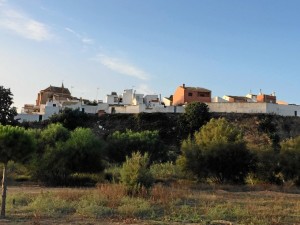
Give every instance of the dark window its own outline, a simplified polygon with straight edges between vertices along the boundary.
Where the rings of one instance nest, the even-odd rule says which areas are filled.
[[[198,92],[197,95],[199,97],[205,97],[208,96],[204,93]]]
[[[85,110],[86,109],[82,108],[82,112],[85,112]]]
[[[193,96],[193,93],[188,93],[188,96]]]
[[[295,110],[294,115],[297,116],[297,111],[296,112]]]
[[[115,107],[113,107],[112,106],[111,111],[112,114],[116,113]]]
[[[39,115],[39,121],[42,121],[42,115]]]
[[[56,104],[53,104],[53,107],[56,107]]]

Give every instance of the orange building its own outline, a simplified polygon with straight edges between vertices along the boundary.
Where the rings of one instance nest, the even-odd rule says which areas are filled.
[[[54,98],[60,101],[63,100],[72,99],[71,94],[68,88],[64,88],[64,87],[63,83],[61,87],[50,86],[47,88],[43,90],[41,90],[38,94],[36,102],[36,105],[39,106],[42,104],[47,104],[45,103],[49,100],[51,100]]]
[[[211,91],[207,89],[199,87],[186,87],[184,83],[183,85],[178,87],[175,92],[173,96],[173,105],[182,105],[193,102],[211,102]]]
[[[276,98],[275,94],[269,95],[264,94],[260,94],[258,95],[257,96],[257,102],[266,103],[276,103]]]

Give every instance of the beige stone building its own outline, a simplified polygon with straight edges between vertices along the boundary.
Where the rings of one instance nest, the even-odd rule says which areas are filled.
[[[63,83],[61,87],[50,86],[47,88],[43,90],[41,90],[38,94],[36,102],[36,106],[41,106],[39,105],[45,104],[50,100],[56,100],[60,102],[63,101],[71,100],[72,98],[71,94],[68,88],[64,88],[64,87]]]

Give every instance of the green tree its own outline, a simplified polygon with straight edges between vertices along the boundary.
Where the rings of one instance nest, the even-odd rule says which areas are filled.
[[[128,194],[133,195],[138,194],[141,189],[144,188],[149,189],[153,184],[154,180],[149,168],[149,158],[147,153],[146,152],[143,156],[140,152],[135,152],[137,153],[133,153],[131,157],[126,157],[126,161],[124,162],[120,171],[121,178],[121,182],[124,184],[127,190]]]
[[[195,141],[198,146],[204,147],[214,145],[220,145],[230,143],[244,143],[242,133],[240,129],[229,122],[224,118],[216,119],[213,118],[204,126],[198,131],[194,133],[194,135]]]
[[[51,124],[38,135],[39,150],[34,159],[32,165],[32,171],[35,178],[51,185],[68,185],[70,180],[70,175],[79,172],[85,172],[89,173],[101,171],[103,168],[102,162],[103,156],[103,150],[104,148],[102,142],[94,135],[90,129],[86,128],[78,128],[71,132],[69,131],[60,124]]]
[[[15,124],[16,120],[15,122],[14,118],[17,114],[16,108],[11,106],[13,103],[13,95],[8,87],[8,89],[7,89],[2,86],[0,86],[0,124],[5,125],[11,124],[11,125]]]
[[[134,152],[139,151],[143,154],[147,152],[149,156],[151,162],[154,161],[165,161],[167,153],[165,151],[163,143],[160,139],[158,131],[147,131],[135,132],[131,130],[127,130],[124,132],[117,131],[110,135],[107,140],[108,144],[107,151],[109,159],[113,162],[120,163],[124,162],[127,156],[131,155]]]
[[[274,115],[262,115],[261,117],[260,115],[259,127],[258,125],[259,130],[267,134],[270,139],[272,142],[272,147],[274,151],[274,152],[278,154],[280,151],[280,138],[278,134],[278,130]]]
[[[68,153],[68,158],[71,160],[70,169],[73,172],[87,172],[89,173],[102,171],[103,167],[102,161],[103,157],[103,152],[104,146],[100,139],[94,135],[91,129],[87,128],[76,128],[71,134],[70,138],[66,141],[66,150]]]
[[[223,118],[221,119],[212,119],[197,132],[195,132],[193,139],[190,138],[184,141],[182,145],[182,155],[179,159],[178,162],[184,169],[193,172],[199,179],[203,178],[212,177],[216,178],[221,182],[227,181],[234,182],[242,182],[249,171],[253,169],[255,164],[254,162],[255,156],[247,149],[243,140],[241,131],[236,127]]]
[[[185,113],[181,115],[181,116],[178,121],[178,125],[180,130],[181,130],[181,134],[184,138],[188,136],[188,135],[192,135],[195,131],[197,131],[205,124],[210,120],[211,116],[209,112],[209,106],[204,103],[196,102],[192,102],[187,105],[185,109]]]
[[[300,184],[300,136],[298,136],[298,137],[281,142],[280,163],[280,167],[285,179],[287,180],[291,180],[295,181],[299,186]]]
[[[7,188],[7,183],[6,179],[7,173],[7,165],[10,160],[17,162],[21,162],[28,158],[30,154],[34,149],[34,142],[31,135],[23,128],[19,127],[15,127],[8,125],[4,126],[0,124],[0,162],[3,163],[3,167],[2,190],[2,194],[1,217],[5,217],[6,194]]]
[[[66,108],[61,113],[57,114],[55,114],[49,118],[50,122],[55,123],[60,123],[65,127],[70,130],[73,130],[77,128],[78,127],[87,127],[87,123],[89,119],[89,115],[84,112],[83,112],[78,109],[72,110],[74,109]]]

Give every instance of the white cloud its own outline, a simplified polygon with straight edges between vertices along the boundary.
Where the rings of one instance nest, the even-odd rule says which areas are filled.
[[[71,33],[77,37],[83,44],[89,44],[89,45],[94,43],[94,40],[90,38],[84,36],[76,32],[72,29],[68,27],[66,27],[65,30]]]
[[[141,80],[146,80],[148,79],[148,75],[145,72],[138,68],[130,64],[124,62],[117,58],[108,57],[108,56],[101,54],[100,54],[96,56],[95,60],[99,62],[103,65],[112,70],[121,74],[133,77],[135,77]]]
[[[80,38],[80,35],[77,33],[72,29],[68,27],[66,27],[65,30],[73,34],[78,38]]]
[[[94,42],[94,40],[89,38],[82,38],[82,40],[81,41],[85,44],[93,44]]]
[[[53,36],[50,31],[48,27],[44,24],[38,21],[33,19],[29,16],[8,6],[5,1],[1,0],[0,3],[1,8],[0,9],[0,28],[4,29],[9,30],[25,38],[37,41],[43,41],[52,39]]]

